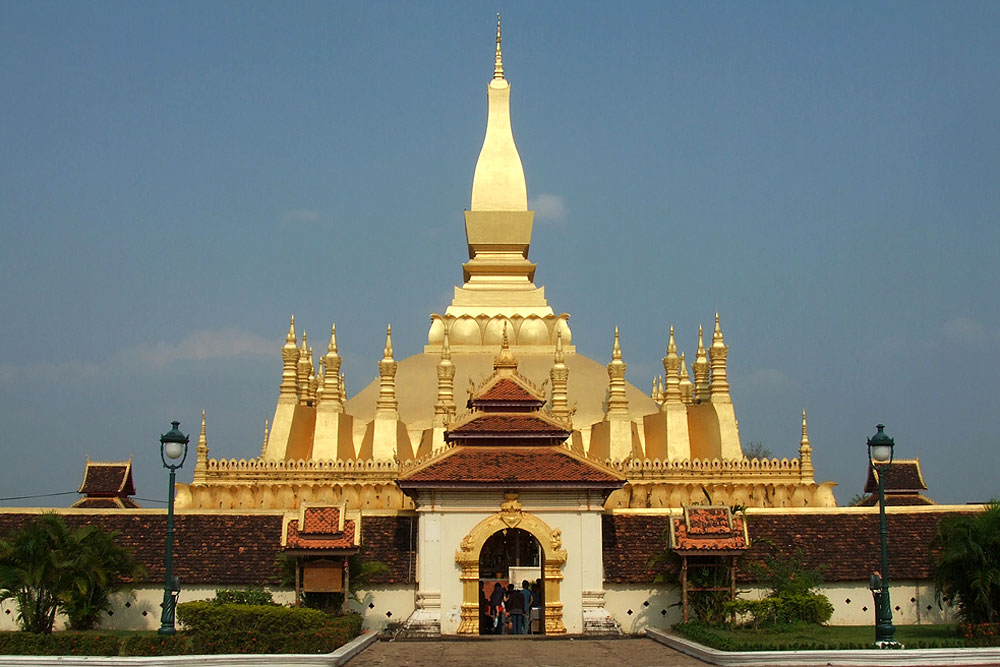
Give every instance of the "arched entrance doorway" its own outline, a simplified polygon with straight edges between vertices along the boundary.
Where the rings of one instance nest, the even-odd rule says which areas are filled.
[[[511,583],[519,593],[527,585],[529,593],[523,619],[528,633],[541,634],[544,630],[542,601],[544,597],[544,553],[537,539],[528,531],[518,528],[504,528],[492,534],[484,543],[479,556],[479,585],[484,594],[479,599],[480,634],[504,634],[503,619],[497,614],[489,614],[504,590],[508,590]],[[511,632],[512,628],[506,628],[506,632]]]
[[[562,547],[561,531],[551,527],[535,515],[522,512],[517,493],[507,492],[499,512],[484,519],[463,538],[460,548],[456,553],[456,563],[460,566],[463,596],[458,634],[475,635],[480,633],[480,560],[487,543],[498,533],[516,537],[525,532],[530,538],[513,537],[513,541],[521,540],[538,545],[538,560],[543,587],[541,612],[542,630],[545,634],[565,634],[566,630],[563,620],[563,607],[560,595],[560,585],[563,577],[562,570],[567,558],[567,553]],[[495,553],[495,548],[491,545],[486,554],[488,567],[492,565],[490,553]],[[517,546],[524,549],[530,558],[530,546]],[[519,529],[520,533],[513,533],[514,529]]]

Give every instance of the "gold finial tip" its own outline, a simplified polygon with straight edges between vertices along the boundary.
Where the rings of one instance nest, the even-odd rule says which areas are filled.
[[[494,80],[503,80],[504,76],[502,60],[501,41],[502,41],[501,32],[501,20],[499,12],[497,15],[497,22],[496,45],[495,57]]]

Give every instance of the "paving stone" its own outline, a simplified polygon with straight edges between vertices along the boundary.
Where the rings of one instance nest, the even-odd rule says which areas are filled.
[[[619,667],[702,667],[706,664],[646,638],[604,640],[508,638],[500,637],[480,640],[412,641],[378,642],[360,655],[347,663],[348,667],[445,667],[451,665],[472,665],[476,667],[574,667],[585,665],[597,665]]]

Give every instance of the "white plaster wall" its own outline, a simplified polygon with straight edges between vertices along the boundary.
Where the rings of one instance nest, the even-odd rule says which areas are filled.
[[[890,591],[894,624],[930,624],[955,622],[954,609],[949,603],[939,607],[935,599],[933,582],[927,581],[905,581],[891,582]],[[873,598],[868,586],[868,582],[858,582],[853,584],[826,585],[822,590],[834,606],[834,613],[830,623],[834,625],[866,625],[874,623],[874,611]]]
[[[440,594],[442,634],[456,634],[459,625],[462,599],[461,571],[454,558],[464,537],[482,520],[496,513],[504,499],[501,490],[453,498],[447,493],[436,494],[420,499],[420,556],[418,560],[418,578],[421,594]],[[582,590],[600,590],[603,577],[602,555],[600,545],[602,505],[599,498],[590,499],[585,492],[522,492],[519,499],[524,512],[533,514],[552,528],[560,530],[563,546],[568,555],[559,592],[563,605],[563,621],[569,634],[583,633]]]
[[[642,634],[647,626],[668,630],[672,625],[681,621],[682,613],[680,606],[680,587],[675,585],[651,586],[642,586],[617,584],[606,584],[605,589],[606,610],[619,622],[624,634]]]
[[[109,614],[105,614],[101,619],[99,628],[105,630],[157,630],[160,626],[161,603],[163,596],[163,587],[144,586],[131,591],[122,592],[112,596],[112,607]],[[181,591],[178,601],[180,603],[210,598],[215,595],[216,590],[228,588],[225,586],[190,586]],[[20,629],[16,620],[17,614],[17,607],[12,599],[0,603],[0,630],[4,631]],[[289,589],[271,589],[274,600],[280,604],[288,604],[294,601],[294,592]],[[55,630],[65,629],[67,625],[67,618],[61,614],[56,617]]]
[[[647,627],[666,629],[682,620],[679,585],[651,587],[635,585],[606,584],[606,608],[618,621],[626,634],[639,634]],[[892,581],[890,592],[893,609],[893,623],[900,625],[954,623],[956,610],[949,603],[939,607],[934,598],[934,585],[928,581]],[[835,608],[829,624],[834,625],[874,625],[873,598],[866,582],[826,585],[821,590]],[[740,588],[739,597],[746,599],[760,599],[766,592],[758,588]]]
[[[404,622],[414,610],[416,589],[415,584],[401,584],[367,588],[358,592],[359,601],[352,599],[349,604],[351,610],[363,614],[363,628],[368,631],[379,632],[385,629],[388,624],[395,622]]]

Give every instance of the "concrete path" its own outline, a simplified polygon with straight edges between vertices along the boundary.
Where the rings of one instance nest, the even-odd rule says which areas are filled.
[[[474,667],[575,667],[590,665],[606,667],[705,667],[706,663],[645,638],[600,640],[508,638],[498,637],[479,640],[411,641],[377,642],[362,653],[346,663],[347,667],[448,667],[452,665],[468,665]]]

